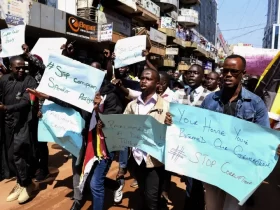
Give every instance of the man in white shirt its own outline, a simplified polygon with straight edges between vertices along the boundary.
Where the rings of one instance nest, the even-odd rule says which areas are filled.
[[[160,81],[158,86],[157,87],[157,94],[158,94],[164,99],[169,102],[171,102],[174,96],[174,92],[169,88],[170,84],[170,76],[165,72],[159,72],[160,77]],[[126,88],[122,85],[121,80],[119,80],[117,79],[111,82],[120,88],[129,99],[137,99],[140,95],[141,97],[142,92],[130,89],[131,88]],[[162,195],[168,202],[168,192],[170,187],[171,177],[171,173],[167,171],[165,171],[164,174],[164,178],[163,191]],[[125,151],[120,151],[120,155],[123,157],[125,157],[121,154],[127,152]],[[120,169],[121,171],[121,167],[120,165]]]
[[[160,81],[157,89],[157,93],[163,98],[167,101],[170,102],[172,101],[174,96],[174,92],[169,88],[170,84],[170,80],[169,75],[165,72],[159,72],[160,77]],[[124,94],[127,94],[128,98],[133,99],[134,99],[138,98],[141,94],[141,92],[139,91],[133,90],[129,88],[128,87]],[[114,80],[113,83],[115,82]]]
[[[160,210],[160,197],[163,180],[164,165],[152,156],[137,148],[132,149],[135,173],[141,195],[141,201],[140,205],[143,205],[138,209],[149,210]],[[169,109],[169,103],[156,93],[157,88],[159,85],[160,77],[157,71],[150,69],[145,69],[142,74],[140,80],[140,87],[142,92],[140,96],[135,100],[129,103],[126,108],[124,114],[149,115],[153,117],[161,123],[164,123],[165,117]]]
[[[184,89],[177,90],[174,95],[173,102],[176,103],[184,104],[192,106],[200,107],[205,97],[211,92],[202,86],[204,75],[204,71],[203,67],[197,64],[193,64],[188,70],[184,72],[184,78],[187,83],[188,87]],[[183,208],[186,210],[192,209],[199,210],[204,210],[205,207],[204,202],[204,191],[203,186],[201,181],[187,177],[186,177],[185,181],[187,186],[186,193],[185,207]]]
[[[183,75],[187,83],[188,87],[184,89],[181,89],[176,91],[172,101],[175,103],[185,104],[188,105],[200,107],[201,104],[206,96],[211,92],[202,86],[202,84],[204,76],[204,72],[203,67],[197,64],[193,64],[189,69],[189,70],[185,71]]]

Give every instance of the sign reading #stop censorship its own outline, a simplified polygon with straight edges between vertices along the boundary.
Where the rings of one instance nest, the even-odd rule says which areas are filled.
[[[92,113],[93,107],[93,100],[97,91],[99,90],[103,81],[105,74],[103,71],[97,69],[90,66],[64,56],[56,54],[50,54],[48,61],[48,64],[46,68],[38,89],[39,91],[54,97],[87,111]]]

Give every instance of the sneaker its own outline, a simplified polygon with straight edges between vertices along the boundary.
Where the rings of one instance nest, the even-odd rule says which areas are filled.
[[[137,180],[134,180],[130,186],[130,187],[134,188],[138,188],[138,185]]]
[[[50,176],[49,172],[45,173],[45,172],[40,170],[40,172],[36,175],[35,180],[35,182],[41,182],[45,180]]]
[[[124,184],[120,185],[120,187],[115,191],[114,192],[114,202],[116,203],[120,203],[122,200],[123,194],[122,190],[124,186]]]
[[[32,192],[36,190],[36,187],[34,183],[31,183],[30,185],[26,187],[21,187],[23,188],[18,198],[18,203],[20,204],[24,203],[30,199],[32,194]]]
[[[11,202],[17,200],[21,193],[23,189],[18,183],[16,185],[12,190],[6,200],[7,202]]]

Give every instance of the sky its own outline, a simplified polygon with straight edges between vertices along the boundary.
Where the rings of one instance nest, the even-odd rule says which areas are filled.
[[[262,41],[264,33],[264,29],[263,29],[266,25],[267,18],[267,14],[268,0],[218,0],[218,21],[220,29],[221,30],[225,40],[230,44],[242,43],[251,44],[255,47],[262,47]],[[238,30],[230,30],[232,29],[240,29]]]

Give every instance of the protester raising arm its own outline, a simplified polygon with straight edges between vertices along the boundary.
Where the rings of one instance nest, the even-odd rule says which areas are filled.
[[[113,67],[112,60],[114,60],[115,56],[115,54],[113,53],[111,54],[110,50],[106,49],[104,49],[104,53],[103,51],[105,57],[106,69],[107,71],[106,78],[108,81],[112,81],[111,80],[113,77]]]
[[[148,50],[143,50],[142,55],[142,56],[146,58],[145,61],[146,59],[146,64],[147,68],[149,68],[157,71],[156,67],[150,62],[149,58],[149,54]]]
[[[30,53],[29,48],[29,46],[25,44],[24,45],[23,43],[22,48],[24,52],[23,55],[24,59],[25,59],[29,62],[29,66],[30,64],[34,66],[35,67],[32,67],[37,69],[32,69],[30,70],[35,70],[39,72],[42,75],[44,72],[46,67],[45,67],[44,63],[40,60],[39,60],[37,56]]]
[[[129,88],[124,87],[121,80],[119,79],[115,79],[112,81],[112,85],[113,84],[123,92],[125,96],[129,98],[130,99],[134,100],[135,99],[141,95],[141,92],[139,91],[133,90]]]
[[[27,92],[28,92],[34,95],[41,100],[44,99],[44,100],[46,99],[51,101],[63,107],[68,108],[72,108],[79,112],[84,120],[86,121],[86,123],[90,121],[91,113],[87,112],[76,107],[70,104],[59,99],[48,95],[33,89],[29,88],[28,87]]]

